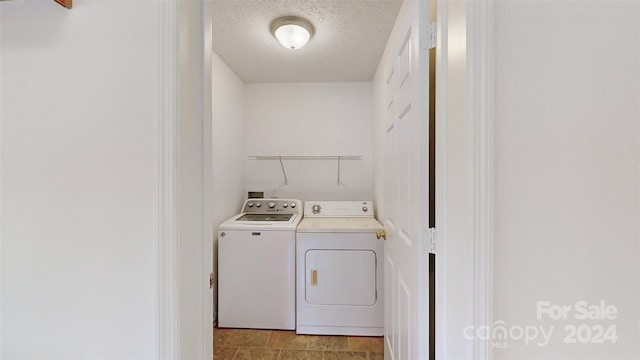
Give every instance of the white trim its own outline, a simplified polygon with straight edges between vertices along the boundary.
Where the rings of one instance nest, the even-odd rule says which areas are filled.
[[[180,359],[180,333],[179,288],[179,260],[178,209],[179,179],[178,175],[179,165],[179,144],[178,89],[178,74],[177,70],[178,60],[178,0],[165,0],[158,3],[158,40],[159,48],[158,77],[159,83],[158,102],[158,230],[157,261],[158,320],[157,329],[158,333],[157,346],[159,359]]]
[[[638,184],[638,194],[637,199],[639,205],[640,203],[640,181]],[[638,99],[637,106],[640,113],[640,92],[637,96],[637,101]],[[640,139],[640,119],[638,119],[638,134],[638,139]],[[638,230],[640,234],[640,213],[638,219]],[[640,314],[638,314],[637,324],[640,328]],[[640,354],[640,341],[637,345],[637,350]],[[637,45],[640,49],[640,36],[638,36],[638,43]],[[640,85],[640,72],[639,72],[637,80]],[[638,8],[638,12],[637,16],[640,17],[640,5]],[[640,162],[638,165],[638,173],[640,173]],[[640,247],[639,245],[638,255],[640,260]],[[640,150],[637,157],[640,159]],[[640,272],[638,278],[640,284]]]
[[[445,347],[449,343],[446,338],[446,321],[448,317],[446,303],[447,296],[445,263],[449,254],[444,251],[443,241],[447,238],[446,218],[447,214],[446,197],[447,181],[447,168],[446,164],[447,158],[447,127],[448,119],[447,115],[448,91],[448,2],[444,0],[437,0],[436,41],[436,140],[436,191],[435,195],[436,207],[436,243],[435,250],[436,256],[435,283],[436,293],[435,298],[436,304],[435,317],[436,315],[435,360],[446,359],[447,352]]]
[[[202,62],[202,77],[203,81],[201,85],[202,107],[201,115],[202,169],[201,191],[202,195],[202,262],[204,266],[204,284],[208,284],[208,274],[213,271],[213,240],[214,236],[213,211],[213,181],[212,136],[212,68],[211,56],[213,51],[212,46],[212,1],[201,1],[202,13],[202,52],[201,56]],[[206,335],[203,344],[204,359],[212,359],[214,350],[212,341],[213,333],[214,306],[213,299],[214,289],[210,289],[204,286],[202,303],[203,307],[202,326],[202,333]]]
[[[0,175],[2,172],[2,107],[2,73],[0,70]],[[2,226],[1,205],[0,208],[0,269],[2,269],[2,230],[1,232]],[[2,356],[2,322],[2,311],[0,311],[0,356]],[[2,276],[0,276],[0,309],[2,309],[2,287]],[[0,176],[0,204],[2,204],[2,176]],[[0,24],[0,50],[2,47],[2,27]],[[2,56],[0,56],[0,69],[2,69]],[[0,18],[2,15],[2,8],[0,5]]]
[[[469,265],[467,275],[467,294],[468,298],[467,315],[468,324],[478,327],[492,325],[492,250],[493,228],[493,175],[493,57],[493,31],[492,27],[493,11],[493,0],[467,1],[467,45],[468,101],[469,116],[468,121],[468,139],[469,143],[468,162],[470,179],[467,199],[470,225],[467,231],[467,264]],[[467,357],[475,359],[492,359],[491,340],[476,339],[467,343]]]

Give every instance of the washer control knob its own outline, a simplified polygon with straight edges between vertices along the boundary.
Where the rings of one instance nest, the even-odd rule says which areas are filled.
[[[262,203],[258,202],[254,205],[258,208],[262,206]]]
[[[294,204],[293,202],[291,205],[291,208],[295,208],[296,206],[295,202]],[[285,206],[286,208],[286,203]]]
[[[321,206],[316,204],[312,206],[312,211],[315,215],[316,214],[320,213],[321,209]]]
[[[269,208],[275,208],[275,203],[273,202],[269,202],[268,205]]]
[[[288,203],[286,203],[282,204],[283,209],[284,208],[287,208],[288,207]]]
[[[368,211],[368,207],[364,206],[363,205],[362,210],[363,212],[367,212]]]
[[[249,202],[248,204],[247,202],[247,206],[250,208],[254,206],[254,203],[253,202]]]

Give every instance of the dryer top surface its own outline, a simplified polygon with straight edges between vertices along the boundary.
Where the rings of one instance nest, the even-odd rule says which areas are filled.
[[[384,230],[383,226],[373,217],[351,217],[329,218],[324,218],[304,217],[297,228],[297,233],[322,232],[374,232]]]

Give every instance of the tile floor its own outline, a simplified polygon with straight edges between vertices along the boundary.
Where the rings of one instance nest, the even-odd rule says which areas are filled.
[[[221,360],[354,360],[383,360],[383,337],[377,337],[326,336],[298,335],[293,331],[214,328],[214,360]]]

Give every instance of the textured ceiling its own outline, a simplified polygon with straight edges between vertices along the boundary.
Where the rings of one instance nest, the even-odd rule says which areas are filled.
[[[403,0],[343,0],[339,1],[307,0],[213,0],[213,49],[236,73],[245,83],[266,82],[313,82],[336,81],[367,81],[372,79],[399,9]],[[300,16],[310,21],[315,26],[315,34],[303,49],[292,51],[281,46],[270,32],[271,22],[276,18],[288,15]]]

